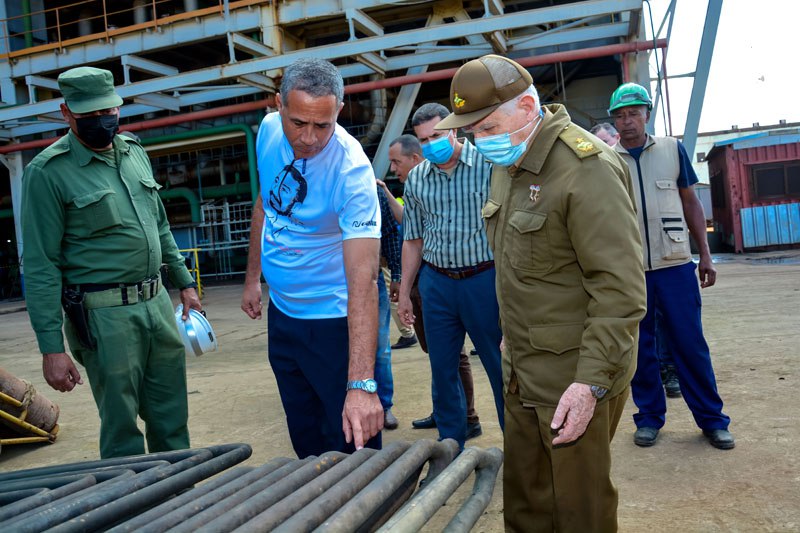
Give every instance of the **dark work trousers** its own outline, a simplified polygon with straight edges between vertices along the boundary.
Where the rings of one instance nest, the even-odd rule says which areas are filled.
[[[346,393],[346,386],[348,374],[349,347],[347,318],[317,319],[297,319],[284,314],[270,302],[268,309],[268,349],[269,361],[276,378],[293,447],[299,458],[318,456],[327,451],[341,451],[349,454],[356,450],[353,443],[346,444],[342,426],[342,414]],[[381,434],[369,440],[365,447],[381,449]]]
[[[467,408],[467,422],[471,424],[479,422],[479,416],[475,408],[474,399],[474,385],[469,357],[462,346],[459,362],[459,376],[461,380],[466,400]],[[414,329],[421,348],[424,353],[428,353],[427,343],[425,339],[424,322],[422,307],[422,301],[418,287],[419,275],[418,275],[412,288],[411,294],[412,310],[415,316]]]
[[[672,358],[670,343],[663,329],[660,325],[663,321],[660,311],[656,310],[655,321],[655,327],[656,349],[661,367],[668,365],[674,365],[673,356]]]
[[[476,347],[492,388],[500,426],[504,427],[502,371],[499,345],[502,335],[499,325],[499,313],[495,290],[495,268],[490,269],[466,279],[455,280],[424,265],[420,273],[419,288],[424,304],[423,309],[434,391],[433,398],[433,408],[440,439],[453,438],[463,448],[466,433],[467,415],[465,395],[463,385],[459,377],[459,359],[467,333]]]
[[[703,334],[701,319],[701,300],[695,264],[691,262],[682,265],[646,272],[647,302],[647,313],[640,325],[639,348],[637,369],[632,382],[632,396],[639,410],[634,416],[635,426],[659,428],[664,427],[666,411],[666,399],[660,376],[660,368],[655,339],[655,320],[656,308],[660,311],[662,319],[658,326],[670,340],[670,346],[684,399],[692,413],[699,428],[706,430],[727,429],[731,419],[722,412],[723,404],[718,392],[708,346]]]
[[[518,533],[588,532],[609,533],[617,530],[618,493],[610,478],[611,461],[610,444],[623,411],[629,390],[598,404],[584,434],[572,443],[553,447],[550,426],[556,407],[524,407],[515,388],[510,386],[506,397],[506,429],[504,439],[503,487],[505,531]]]

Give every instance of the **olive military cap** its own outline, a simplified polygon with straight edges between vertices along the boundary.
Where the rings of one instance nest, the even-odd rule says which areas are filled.
[[[66,105],[71,112],[80,114],[89,113],[96,111],[121,106],[124,100],[115,92],[113,77],[110,71],[91,67],[77,67],[64,72],[57,79],[59,87],[64,97]]]
[[[453,113],[435,125],[435,129],[451,129],[465,127],[484,119],[501,105],[522,93],[533,83],[532,76],[522,66],[510,59],[500,56],[490,54],[468,62],[458,69],[451,83],[450,97]]]

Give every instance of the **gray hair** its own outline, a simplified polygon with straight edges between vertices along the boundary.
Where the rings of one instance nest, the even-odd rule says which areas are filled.
[[[614,126],[607,122],[603,122],[597,124],[591,128],[590,133],[595,134],[602,130],[606,131],[609,135],[614,136],[618,134],[618,132]]]
[[[450,112],[444,105],[437,103],[426,103],[421,106],[413,115],[411,123],[412,127],[416,127],[437,117],[443,119],[449,116]]]
[[[497,108],[506,116],[511,115],[516,108],[518,103],[524,96],[528,95],[532,96],[535,102],[535,108],[537,113],[541,107],[540,98],[535,87],[531,84],[528,88],[511,100],[505,102]]]
[[[422,151],[420,142],[415,136],[408,134],[404,134],[392,141],[389,146],[390,148],[398,143],[401,148],[401,154],[404,156],[409,157],[416,154],[422,157]]]
[[[336,67],[328,61],[320,59],[308,58],[298,60],[286,67],[280,86],[280,92],[285,99],[290,91],[297,90],[305,92],[314,97],[335,96],[338,104],[343,101],[344,93],[344,86],[342,76]]]

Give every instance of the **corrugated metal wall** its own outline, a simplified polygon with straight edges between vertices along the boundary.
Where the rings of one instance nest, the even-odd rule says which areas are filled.
[[[745,208],[740,209],[743,240],[744,248],[750,248],[800,243],[800,203],[792,203],[790,204],[774,205]]]

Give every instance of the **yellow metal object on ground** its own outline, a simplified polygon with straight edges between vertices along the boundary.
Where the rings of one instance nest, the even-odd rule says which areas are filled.
[[[59,414],[59,407],[37,393],[31,384],[12,375],[0,369],[0,448],[4,445],[46,442],[55,442],[59,427],[56,422]]]
[[[198,256],[199,248],[191,248],[187,249],[182,249],[178,251],[183,254],[189,254],[187,258],[189,261],[189,265],[187,265],[187,269],[194,277],[198,287],[197,288],[198,297],[202,299],[203,295],[203,291],[200,272]]]

